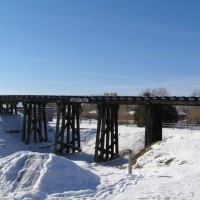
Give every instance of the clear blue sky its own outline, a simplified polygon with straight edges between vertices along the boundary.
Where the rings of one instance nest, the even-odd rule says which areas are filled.
[[[146,88],[165,87],[173,95],[189,95],[195,90],[200,89],[200,0],[195,0],[0,0],[0,94],[41,94],[64,95],[99,95],[105,92],[116,92],[120,95],[137,95]]]

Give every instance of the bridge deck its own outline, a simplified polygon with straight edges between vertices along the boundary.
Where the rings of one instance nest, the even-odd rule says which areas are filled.
[[[113,104],[111,103],[137,105],[155,104],[170,105],[168,104],[175,105],[200,105],[200,97],[181,97],[175,96],[157,97],[131,96],[66,96],[44,95],[0,95],[0,103],[19,102],[28,102],[35,103],[39,102],[52,103],[62,102],[69,103],[92,103],[90,104],[104,103]]]

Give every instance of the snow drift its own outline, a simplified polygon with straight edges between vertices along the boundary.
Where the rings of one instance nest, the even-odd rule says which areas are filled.
[[[16,193],[16,198],[22,197],[28,193],[30,194],[34,194],[35,198],[45,196],[54,193],[61,193],[65,191],[72,191],[78,190],[95,189],[100,183],[99,177],[91,172],[80,167],[73,162],[61,157],[52,154],[28,152],[29,151],[21,151],[4,158],[0,159],[0,189],[2,197],[6,197],[8,198],[12,196]]]
[[[163,128],[163,140],[153,145],[138,158],[133,167],[133,175],[127,175],[127,157],[123,156],[115,160],[105,163],[93,164],[93,158],[96,130],[95,131],[96,124],[85,121],[81,122],[81,138],[82,152],[65,156],[65,158],[52,154],[53,150],[53,146],[51,142],[43,143],[36,143],[32,142],[25,146],[21,141],[21,133],[15,130],[22,130],[22,117],[18,116],[8,116],[0,115],[0,199],[15,200],[39,200],[43,199],[48,200],[72,200],[76,199],[83,200],[103,200],[101,199],[110,200],[111,199],[115,200],[162,199],[177,199],[198,200],[200,195],[200,175],[199,171],[200,159],[200,134],[199,130],[189,129],[177,129]],[[127,148],[133,149],[134,154],[138,152],[144,145],[144,128],[140,128],[132,126],[119,126],[119,149],[122,151]],[[55,121],[49,125],[51,130],[55,128]],[[49,131],[49,137],[53,142],[53,132]]]

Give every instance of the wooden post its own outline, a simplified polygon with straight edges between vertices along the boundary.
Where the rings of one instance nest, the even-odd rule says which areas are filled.
[[[70,128],[71,130],[70,125],[71,117],[70,119],[71,113],[71,105],[69,105],[71,104],[67,105],[67,112],[65,112],[66,126],[66,144],[69,144],[70,144],[70,134],[71,136],[70,132]],[[66,148],[66,154],[69,154],[70,152],[70,150],[69,145],[67,145]],[[66,107],[65,108],[66,110]]]
[[[145,136],[145,146],[147,147],[153,143],[162,140],[162,105],[158,105],[148,104],[150,105],[146,105],[146,119]]]
[[[42,107],[41,103],[39,104],[38,105],[38,119],[39,123],[38,121],[39,125],[39,140],[41,143],[43,139],[42,134]]]
[[[22,141],[23,143],[26,139],[26,131],[27,117],[27,104],[25,103],[23,103],[24,110],[23,117],[23,126],[22,137]]]
[[[6,112],[10,111],[9,110],[9,105],[10,104],[6,103]]]
[[[104,156],[105,150],[104,152],[105,137],[106,121],[106,105],[102,105],[102,117],[101,115],[102,119],[101,133],[100,142],[100,155],[99,157],[102,161]]]
[[[106,151],[107,149],[106,156],[106,160],[110,159],[109,158],[109,146],[110,140],[109,142],[110,136],[109,138],[110,134],[112,135],[111,125],[112,121],[111,122],[110,115],[111,107],[107,107],[107,114],[106,112],[107,116],[105,117],[107,117],[106,121],[106,125],[107,125],[105,133],[106,133]]]
[[[101,129],[102,119],[102,104],[98,104],[97,106],[98,110],[98,114],[97,129],[96,138],[95,151],[94,162],[98,162],[98,161],[100,158],[98,152],[99,154],[99,150],[98,148],[100,144]]]
[[[65,129],[65,121],[66,111],[66,107],[65,103],[62,107],[62,111],[61,109],[62,113],[62,122],[61,126],[60,139],[60,154],[63,154],[64,147],[64,143]]]
[[[61,104],[59,103],[57,103],[57,118],[56,127],[55,138],[54,149],[54,153],[57,154],[58,152],[58,144],[59,134],[60,120],[61,106]]]
[[[118,113],[119,105],[117,104],[98,104],[98,121],[97,128],[96,141],[95,152],[94,161],[96,162],[103,161],[107,161],[107,160],[116,158],[118,155]]]
[[[31,119],[33,124],[34,134],[34,142],[37,143],[37,108],[35,103],[33,106],[33,110],[34,114],[32,119]]]
[[[111,133],[111,159],[113,159],[114,152],[115,152],[114,150],[115,138],[116,140],[115,135],[115,129],[114,131],[115,125],[115,121],[116,119],[114,118],[117,118],[115,110],[115,107],[112,106],[111,109],[111,119],[115,119],[113,120],[111,120],[111,125],[110,129]],[[118,144],[118,141],[115,143]],[[117,135],[118,137],[118,133],[117,131]],[[117,113],[118,115],[118,112]]]
[[[77,138],[78,148],[80,151],[80,121],[79,116],[80,108],[80,104],[77,104],[76,108],[75,106],[76,112],[75,111],[76,119],[76,128],[77,126],[76,130]]]
[[[46,104],[40,102],[38,103],[28,103],[28,109],[26,103],[22,104],[24,105],[24,112],[23,127],[22,140],[27,144],[31,143],[30,142],[32,132],[34,132],[34,142],[37,143],[39,137],[39,142],[46,141],[48,140],[48,135],[46,123],[46,117],[45,108]],[[42,132],[43,134],[42,120],[44,124],[44,139]],[[26,123],[28,127],[26,131]],[[28,119],[27,121],[27,117],[28,115]]]
[[[118,155],[119,153],[119,144],[118,140],[119,142],[118,135],[118,115],[119,105],[117,105],[113,107],[114,122],[114,128],[113,126],[114,132],[113,136],[114,134],[114,140],[115,154]]]
[[[44,133],[44,140],[45,142],[48,141],[48,134],[47,127],[46,114],[45,107],[46,109],[46,103],[43,103],[42,105],[43,119]]]
[[[79,115],[79,109],[80,105],[78,103],[70,104],[60,103],[58,107],[57,120],[56,132],[55,143],[55,148],[54,152],[57,153],[63,154],[64,149],[66,153],[66,154],[73,153],[77,150],[80,151],[81,151],[80,146],[80,134]],[[62,116],[62,120],[61,127],[59,126],[58,117],[60,118],[60,112]]]
[[[76,111],[75,113],[76,107],[74,106],[72,106],[72,116],[75,116],[73,117],[72,117],[71,121],[72,131],[71,129],[72,133],[72,141],[71,143],[74,147],[75,145],[75,139],[76,141],[75,134],[76,134],[75,131],[77,130],[74,129],[75,125]],[[75,153],[75,149],[72,149],[72,152]]]
[[[14,104],[12,102],[10,105],[10,114],[13,114],[14,112]]]
[[[17,113],[17,102],[14,106],[15,112],[16,115]]]
[[[27,111],[28,117],[28,126],[27,135],[25,143],[28,144],[30,143],[30,139],[32,130],[31,124],[32,126],[32,104],[29,104],[28,107],[28,113]]]
[[[4,113],[3,112],[3,103],[0,103],[0,114]]]

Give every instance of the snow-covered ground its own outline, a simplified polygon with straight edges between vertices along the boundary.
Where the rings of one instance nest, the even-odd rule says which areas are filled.
[[[200,162],[200,131],[183,129],[163,129],[163,141],[155,144],[145,151],[143,155],[139,157],[133,167],[133,171],[132,175],[128,175],[127,165],[128,159],[125,155],[111,162],[97,164],[93,162],[96,129],[96,125],[95,121],[90,122],[86,121],[81,122],[81,138],[82,152],[62,157],[53,154],[53,139],[55,123],[49,123],[49,138],[50,142],[36,144],[32,142],[28,145],[23,144],[21,141],[22,119],[20,115],[0,115],[0,199],[24,199],[28,200],[35,199],[49,199],[54,200],[67,199],[100,199],[116,199],[114,200],[130,199],[199,199],[200,193],[200,174],[199,170]],[[119,144],[120,152],[127,148],[132,149],[135,154],[144,147],[144,128],[139,128],[132,126],[119,126]]]

